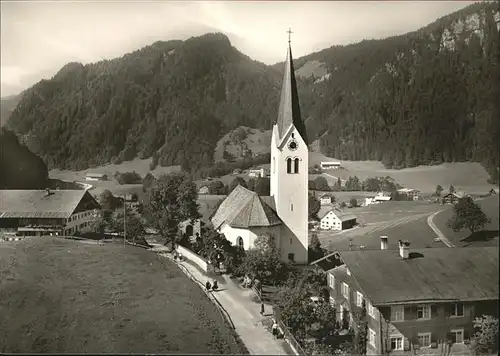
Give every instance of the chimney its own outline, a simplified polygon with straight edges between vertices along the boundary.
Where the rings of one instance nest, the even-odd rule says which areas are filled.
[[[381,243],[381,248],[380,246],[381,250],[387,250],[388,248],[388,237],[386,236],[382,236],[380,237]]]
[[[399,240],[399,250],[401,258],[406,259],[410,258],[409,257],[410,242],[406,241]]]
[[[46,193],[45,196],[49,196],[51,193],[50,189],[48,188],[45,189]]]

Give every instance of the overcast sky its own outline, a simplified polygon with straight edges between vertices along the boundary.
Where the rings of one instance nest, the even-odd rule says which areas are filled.
[[[159,40],[183,39],[209,32],[219,31],[227,34],[233,45],[254,59],[270,64],[285,60],[287,37],[286,31],[291,25],[294,58],[334,45],[351,43],[370,38],[382,38],[415,30],[447,14],[473,3],[455,1],[351,2],[328,1],[316,2],[281,1],[267,2],[210,2],[206,1],[186,2],[122,2],[88,1],[74,2],[57,1],[7,2],[1,1],[1,97],[16,94],[43,78],[50,78],[65,64],[72,61],[86,63],[117,57]]]

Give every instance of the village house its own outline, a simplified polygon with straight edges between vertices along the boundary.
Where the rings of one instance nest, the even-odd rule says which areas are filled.
[[[198,194],[201,195],[206,195],[210,193],[209,185],[207,184],[200,184],[198,187]]]
[[[346,214],[337,209],[332,206],[322,206],[317,214],[317,215],[320,220],[320,229],[325,230],[344,230],[349,229],[355,226],[357,219],[355,215],[351,214]]]
[[[390,201],[392,199],[391,196],[386,194],[382,192],[378,192],[375,196],[370,196],[365,198],[365,202],[364,205],[367,206],[373,204],[377,204]]]
[[[179,226],[181,233],[186,234],[193,241],[195,240],[197,236],[201,237],[202,233],[201,235],[202,227],[206,224],[200,219],[195,219],[194,221],[188,220],[186,220],[180,223]]]
[[[250,177],[257,178],[262,177],[266,177],[266,172],[264,168],[260,168],[262,169],[250,169],[248,172],[248,176]]]
[[[381,250],[357,250],[336,252],[312,263],[327,272],[328,285],[330,289],[330,302],[337,308],[339,321],[345,318],[345,324],[352,324],[352,313],[359,311],[365,306],[367,313],[367,355],[387,354],[396,355],[460,354],[465,355],[470,353],[469,341],[473,331],[473,318],[483,315],[491,315],[498,317],[499,288],[498,279],[498,247],[436,248],[410,249],[409,244],[399,240],[398,249],[388,249],[388,237],[381,237]]]
[[[325,194],[320,197],[320,205],[330,205],[334,203],[333,198],[330,194]]]
[[[96,200],[85,190],[57,190],[53,191],[48,190],[0,190],[0,231],[15,233],[21,236],[64,235],[72,234],[84,228],[89,227],[98,216],[100,207]]]
[[[299,264],[307,264],[309,239],[308,224],[308,158],[309,152],[306,131],[301,115],[291,50],[289,46],[284,70],[281,95],[276,124],[273,127],[271,141],[270,184],[270,196],[264,197],[241,186],[236,187],[219,206],[211,218],[212,224],[219,233],[223,233],[230,242],[247,250],[253,247],[256,239],[261,235],[270,235],[274,237],[274,241],[283,261]]]
[[[108,179],[107,174],[101,173],[96,173],[90,172],[85,175],[85,180],[92,181],[104,181]]]
[[[443,196],[442,201],[443,204],[454,204],[458,202],[458,200],[467,196],[469,196],[465,193],[460,191],[459,192],[447,193],[447,194]]]
[[[397,189],[398,194],[407,196],[408,200],[415,200],[413,201],[419,200],[419,197],[420,191],[416,189],[407,188]]]

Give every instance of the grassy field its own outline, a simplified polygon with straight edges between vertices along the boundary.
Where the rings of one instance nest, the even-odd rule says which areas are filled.
[[[494,195],[487,198],[476,201],[481,207],[483,211],[491,220],[491,222],[485,226],[483,231],[471,235],[469,231],[465,229],[459,232],[455,232],[446,226],[447,221],[453,216],[453,210],[451,205],[446,206],[446,210],[438,214],[434,218],[434,223],[449,240],[457,246],[486,246],[490,245],[499,246],[499,195]]]
[[[411,246],[420,247],[436,246],[433,240],[436,236],[427,223],[427,216],[441,208],[440,204],[436,204],[425,202],[412,202],[397,201],[357,208],[345,209],[343,211],[356,214],[359,226],[345,231],[319,231],[319,237],[322,244],[327,249],[332,251],[349,249],[349,240],[351,237],[353,245],[364,246],[368,249],[380,248],[380,236],[388,236],[389,240],[389,248],[397,248],[398,240],[400,239],[409,241]]]
[[[182,273],[175,265],[151,252],[138,248],[109,244],[101,246],[54,238],[45,237],[14,243],[0,243],[0,353],[185,353],[235,354],[248,352],[226,325],[218,311],[197,285]]]
[[[142,160],[137,159],[117,165],[109,164],[80,171],[58,170],[51,170],[49,173],[50,178],[59,179],[66,181],[74,181],[83,182],[91,184],[95,187],[91,192],[94,195],[98,195],[107,189],[116,194],[132,193],[136,189],[143,186],[141,185],[121,185],[117,183],[113,176],[116,171],[123,173],[135,171],[142,177],[143,177],[150,172],[155,175],[164,174],[179,171],[180,167],[176,166],[166,167],[157,166],[155,170],[150,171],[149,167],[152,159],[151,158]],[[84,177],[88,172],[97,173],[104,173],[108,175],[108,181],[85,181]]]

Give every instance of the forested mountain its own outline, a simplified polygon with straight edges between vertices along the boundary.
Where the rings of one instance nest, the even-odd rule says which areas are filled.
[[[159,42],[117,59],[86,65],[71,62],[50,80],[43,80],[25,92],[21,101],[12,114],[8,125],[18,133],[30,135],[29,146],[43,157],[50,167],[81,169],[106,162],[151,156],[155,151],[161,165],[181,164],[185,169],[192,170],[211,165],[216,142],[226,133],[241,125],[268,130],[277,115],[282,63],[270,67],[254,61],[237,51],[223,34],[209,34],[184,41]],[[313,62],[323,65],[326,75],[319,78],[313,76],[301,78],[298,84],[303,115],[307,118],[308,135],[314,139],[320,137],[322,152],[335,158],[357,160],[374,159],[383,161],[386,166],[395,168],[454,161],[480,161],[495,175],[499,164],[499,50],[500,14],[497,3],[480,3],[449,15],[415,32],[380,40],[372,40],[346,46],[335,46],[295,60],[297,71]]]
[[[2,127],[0,130],[0,189],[43,189],[47,187],[48,179],[48,172],[47,167],[40,157],[29,150],[26,146],[19,143],[18,139],[14,133],[9,131]]]
[[[22,94],[17,94],[19,95],[14,95],[1,98],[0,105],[0,126],[4,126],[7,123],[8,119],[13,111],[16,107],[18,103],[22,96]]]

